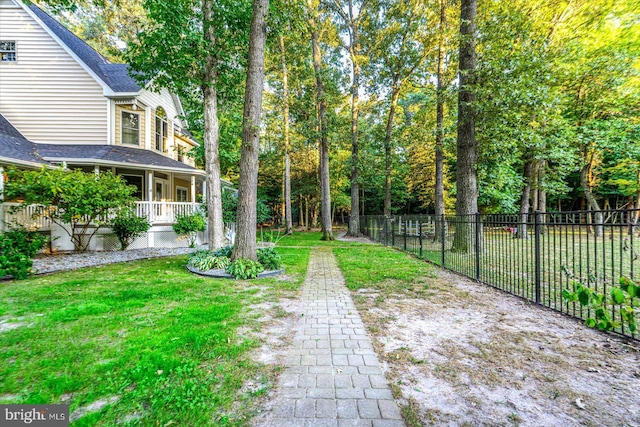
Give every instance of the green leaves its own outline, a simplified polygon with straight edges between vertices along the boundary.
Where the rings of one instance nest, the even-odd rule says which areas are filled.
[[[611,298],[614,304],[620,305],[621,304],[625,301],[626,297],[623,291],[619,288],[613,288],[611,291]]]
[[[40,234],[36,231],[31,231],[21,226],[11,228],[0,236],[0,278],[8,275],[16,279],[26,279],[31,272],[31,268],[33,264],[32,259],[40,249],[44,247],[48,240],[44,235]]]
[[[213,269],[225,269],[229,266],[231,262],[229,256],[222,255],[218,255],[210,251],[197,251],[190,255],[188,263],[189,266],[199,269],[201,271],[207,271]]]
[[[151,225],[146,217],[138,217],[132,208],[125,208],[118,212],[118,214],[112,223],[112,229],[118,238],[121,245],[121,250],[125,250],[133,241],[136,238],[142,235],[148,231]]]
[[[258,274],[264,271],[264,267],[259,262],[248,259],[238,258],[228,266],[226,270],[227,273],[232,275],[236,279],[253,279],[257,278]]]
[[[257,254],[258,262],[263,265],[265,269],[270,270],[277,270],[281,268],[283,264],[281,256],[272,248],[266,248],[262,249],[258,249]]]
[[[41,206],[39,213],[59,225],[66,224],[71,225],[70,230],[64,229],[70,236],[77,252],[84,252],[89,246],[91,239],[99,227],[109,222],[109,218],[116,212],[125,207],[131,206],[134,201],[132,196],[136,187],[129,186],[119,177],[108,171],[98,174],[81,172],[81,170],[68,171],[61,169],[48,169],[44,168],[38,171],[25,171],[13,169],[8,170],[9,180],[5,187],[5,199],[21,199],[24,205],[36,204]],[[93,229],[89,230],[89,225],[96,225]]]
[[[635,319],[636,309],[639,305],[637,299],[640,294],[640,287],[636,286],[634,282],[624,276],[619,279],[620,287],[613,287],[608,294],[600,293],[575,281],[572,283],[573,287],[573,292],[565,288],[562,292],[562,299],[568,302],[579,302],[583,307],[587,307],[593,310],[594,317],[587,318],[585,322],[589,327],[596,328],[605,331],[611,331],[625,326],[632,332],[637,331],[637,325]],[[619,307],[619,312],[621,321],[616,320],[614,316],[616,306]]]
[[[176,215],[176,221],[172,226],[174,231],[180,236],[184,236],[188,239],[189,247],[194,247],[197,236],[197,232],[205,231],[207,226],[205,217],[200,212],[188,215]]]

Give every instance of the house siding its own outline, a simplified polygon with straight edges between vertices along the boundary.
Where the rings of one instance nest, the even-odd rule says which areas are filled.
[[[17,6],[13,7],[4,2],[0,11],[0,40],[15,40],[17,45],[17,62],[0,62],[0,112],[27,138],[33,141],[45,143],[94,144],[106,144],[108,140],[108,108],[101,85],[80,66],[70,54],[66,51],[23,9]]]
[[[187,139],[183,138],[179,136],[176,136],[176,146],[179,145],[185,147],[183,159],[184,157],[183,163],[195,167],[195,163],[193,158],[186,154],[194,148],[193,143]],[[175,153],[175,159],[178,160],[178,153],[176,148]]]

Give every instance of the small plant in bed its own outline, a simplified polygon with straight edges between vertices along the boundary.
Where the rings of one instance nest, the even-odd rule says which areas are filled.
[[[266,248],[262,249],[258,249],[257,252],[258,262],[267,270],[277,270],[281,268],[283,264],[281,256],[272,248]]]
[[[243,259],[238,259],[232,263],[230,258],[233,248],[229,246],[215,251],[197,251],[191,254],[188,261],[188,266],[204,272],[211,270],[223,270],[228,274],[237,279],[252,279],[257,278],[258,274],[266,270],[272,271],[281,269],[283,266],[282,258],[273,248],[259,249],[257,252],[258,261]]]
[[[224,270],[229,266],[231,262],[229,257],[222,255],[216,255],[217,252],[207,251],[195,251],[190,257],[188,263],[189,266],[196,268],[202,271],[206,271],[214,269],[219,269]]]
[[[250,260],[251,259],[238,258],[227,267],[226,272],[234,277],[233,278],[246,280],[247,279],[254,279],[265,269],[263,265],[256,261]]]

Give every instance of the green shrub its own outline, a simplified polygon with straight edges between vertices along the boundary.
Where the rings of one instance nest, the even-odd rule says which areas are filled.
[[[233,250],[233,246],[226,246],[215,251],[212,253],[216,256],[218,256],[230,258]]]
[[[138,217],[135,213],[133,209],[122,209],[113,221],[112,225],[112,229],[118,238],[121,246],[121,250],[125,250],[135,239],[148,231],[151,225],[146,217]]]
[[[226,272],[232,276],[237,279],[253,279],[257,278],[258,274],[264,271],[264,267],[259,262],[248,259],[239,258],[234,261],[226,268]]]
[[[262,249],[258,249],[257,254],[258,262],[267,270],[276,270],[280,269],[283,265],[281,256],[272,248],[266,248]]]
[[[108,171],[97,174],[84,172],[80,170],[68,171],[61,169],[44,168],[39,171],[31,171],[12,169],[8,170],[9,179],[5,187],[5,200],[21,199],[24,205],[36,204],[42,206],[37,213],[61,226],[71,239],[77,252],[84,252],[89,248],[91,240],[101,227],[106,224],[113,213],[123,207],[131,206],[134,202],[132,195],[136,186],[129,186],[122,178]]]
[[[217,256],[214,252],[208,251],[197,251],[189,257],[188,265],[195,268],[199,269],[201,271],[205,271],[213,269],[225,269],[229,266],[231,262],[229,258],[225,256]]]
[[[180,236],[184,236],[186,237],[190,247],[195,247],[195,243],[197,236],[197,232],[205,231],[207,226],[206,221],[203,215],[199,213],[195,213],[190,215],[177,215],[176,221],[173,225],[173,230]]]
[[[0,278],[9,275],[16,279],[26,279],[30,273],[33,264],[32,260],[36,253],[46,245],[48,238],[35,231],[30,231],[23,227],[15,227],[0,235]]]

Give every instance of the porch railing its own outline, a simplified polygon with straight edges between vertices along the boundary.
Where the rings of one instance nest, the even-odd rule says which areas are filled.
[[[175,223],[178,216],[185,215],[190,215],[201,211],[201,205],[196,203],[174,202],[155,202],[141,201],[136,203],[136,215],[143,217],[147,217],[151,224],[171,224]]]
[[[6,224],[20,224],[30,229],[49,230],[51,225],[51,221],[43,215],[39,214],[39,209],[43,207],[40,205],[33,205],[23,206],[19,203],[8,203],[0,203],[0,231],[6,227]]]
[[[177,216],[191,214],[202,211],[200,204],[195,203],[173,202],[153,202],[141,201],[136,203],[135,209],[138,216],[147,217],[152,225],[163,224],[174,224]],[[51,225],[51,221],[39,212],[41,205],[33,205],[23,206],[18,203],[0,203],[0,231],[10,224],[17,224],[22,225],[30,229],[36,229],[44,231],[50,230]]]

